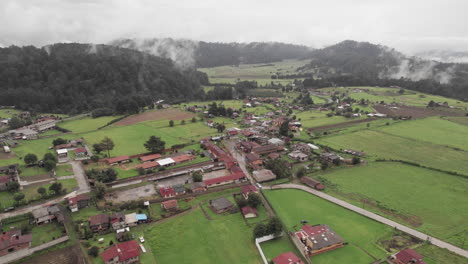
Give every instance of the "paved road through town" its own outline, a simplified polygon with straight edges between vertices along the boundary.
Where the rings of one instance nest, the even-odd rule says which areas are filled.
[[[312,194],[350,210],[365,216],[379,222],[395,228],[423,240],[428,240],[434,245],[441,248],[445,248],[448,250],[457,254],[468,258],[468,251],[455,246],[408,227],[400,224],[376,214],[368,211],[364,209],[353,205],[329,195],[306,186],[295,184],[281,184],[270,187],[274,190],[279,189],[298,189]]]

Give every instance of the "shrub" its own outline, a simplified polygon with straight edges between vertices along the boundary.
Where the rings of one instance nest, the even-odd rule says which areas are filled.
[[[93,257],[97,257],[99,252],[99,248],[96,246],[91,247],[88,251],[88,255],[92,256]]]

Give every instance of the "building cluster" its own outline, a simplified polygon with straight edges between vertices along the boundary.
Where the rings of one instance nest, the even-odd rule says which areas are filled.
[[[16,129],[8,131],[9,135],[14,139],[19,140],[17,139],[30,140],[37,139],[40,133],[42,133],[48,130],[55,129],[56,125],[60,120],[53,116],[44,116],[46,117],[41,117],[36,120],[33,124]]]
[[[0,191],[3,191],[7,189],[7,186],[9,182],[18,182],[19,180],[18,170],[19,166],[18,164],[13,164],[9,165],[0,167]]]

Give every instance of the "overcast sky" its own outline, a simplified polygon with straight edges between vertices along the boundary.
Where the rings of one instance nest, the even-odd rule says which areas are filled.
[[[405,52],[411,52],[430,49],[445,49],[468,50],[468,0],[328,0],[324,1],[306,0],[229,0],[59,0],[0,0],[0,45],[33,45],[40,46],[57,42],[82,42],[105,43],[117,38],[169,37],[222,42],[277,41],[302,44],[318,48],[347,39],[384,44]]]

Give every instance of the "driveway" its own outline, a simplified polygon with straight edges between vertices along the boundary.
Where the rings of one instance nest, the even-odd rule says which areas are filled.
[[[78,184],[78,193],[85,193],[90,192],[90,188],[87,179],[82,163],[79,161],[69,161],[71,162],[67,162],[72,165],[72,167],[74,174],[76,180]]]
[[[438,247],[446,249],[461,256],[468,257],[468,251],[457,247],[453,245],[408,227],[400,224],[376,214],[368,211],[364,209],[353,205],[329,195],[311,188],[302,185],[294,184],[279,184],[271,187],[272,190],[279,189],[299,189],[317,196],[321,198],[341,206],[347,209],[355,212],[365,216],[379,222],[409,234],[418,238],[422,240],[428,240],[432,244]]]

